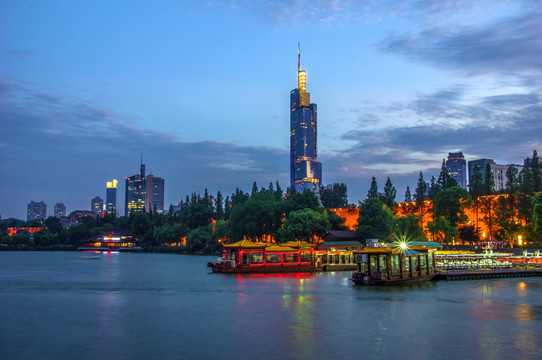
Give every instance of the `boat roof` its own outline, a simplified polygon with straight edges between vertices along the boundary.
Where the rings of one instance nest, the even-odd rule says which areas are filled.
[[[292,248],[292,247],[276,245],[271,245],[265,248],[266,252],[296,252],[297,254],[298,249]]]
[[[223,244],[224,248],[243,248],[258,249],[262,249],[266,248],[269,244],[268,243],[260,242],[253,242],[249,240],[245,239],[242,240],[231,244]]]
[[[425,241],[412,241],[414,242],[409,242],[406,244],[410,247],[415,246],[424,246],[428,248],[442,248],[442,246],[441,244],[437,242]]]

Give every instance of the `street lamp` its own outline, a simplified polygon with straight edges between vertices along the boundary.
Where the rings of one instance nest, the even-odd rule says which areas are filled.
[[[522,235],[518,235],[518,245],[521,246],[522,244]]]

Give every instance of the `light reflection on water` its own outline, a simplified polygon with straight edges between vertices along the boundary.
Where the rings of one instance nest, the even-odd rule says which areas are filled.
[[[101,254],[92,260],[79,253],[0,252],[0,351],[3,359],[69,358],[90,359],[114,357],[132,359],[160,358],[165,359],[242,359],[327,359],[332,358],[397,359],[507,359],[512,358],[537,359],[542,351],[542,278],[505,279],[428,283],[394,287],[354,287],[348,279],[349,273],[237,275],[209,274],[206,265],[208,257],[148,254]]]

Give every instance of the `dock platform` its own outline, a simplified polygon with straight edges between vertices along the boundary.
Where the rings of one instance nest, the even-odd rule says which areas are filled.
[[[435,280],[446,280],[450,281],[465,280],[492,279],[501,278],[530,277],[542,276],[542,269],[500,269],[496,270],[487,270],[465,271],[460,270],[456,271],[441,272],[437,274]]]

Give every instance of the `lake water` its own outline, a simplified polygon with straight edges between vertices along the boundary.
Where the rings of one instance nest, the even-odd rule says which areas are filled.
[[[212,257],[154,254],[95,254],[70,252],[0,252],[0,359],[364,359],[542,359],[542,277],[448,282],[442,281],[413,286],[388,287],[356,287],[348,280],[350,272],[279,275],[232,275],[210,274],[205,263],[216,259]]]

